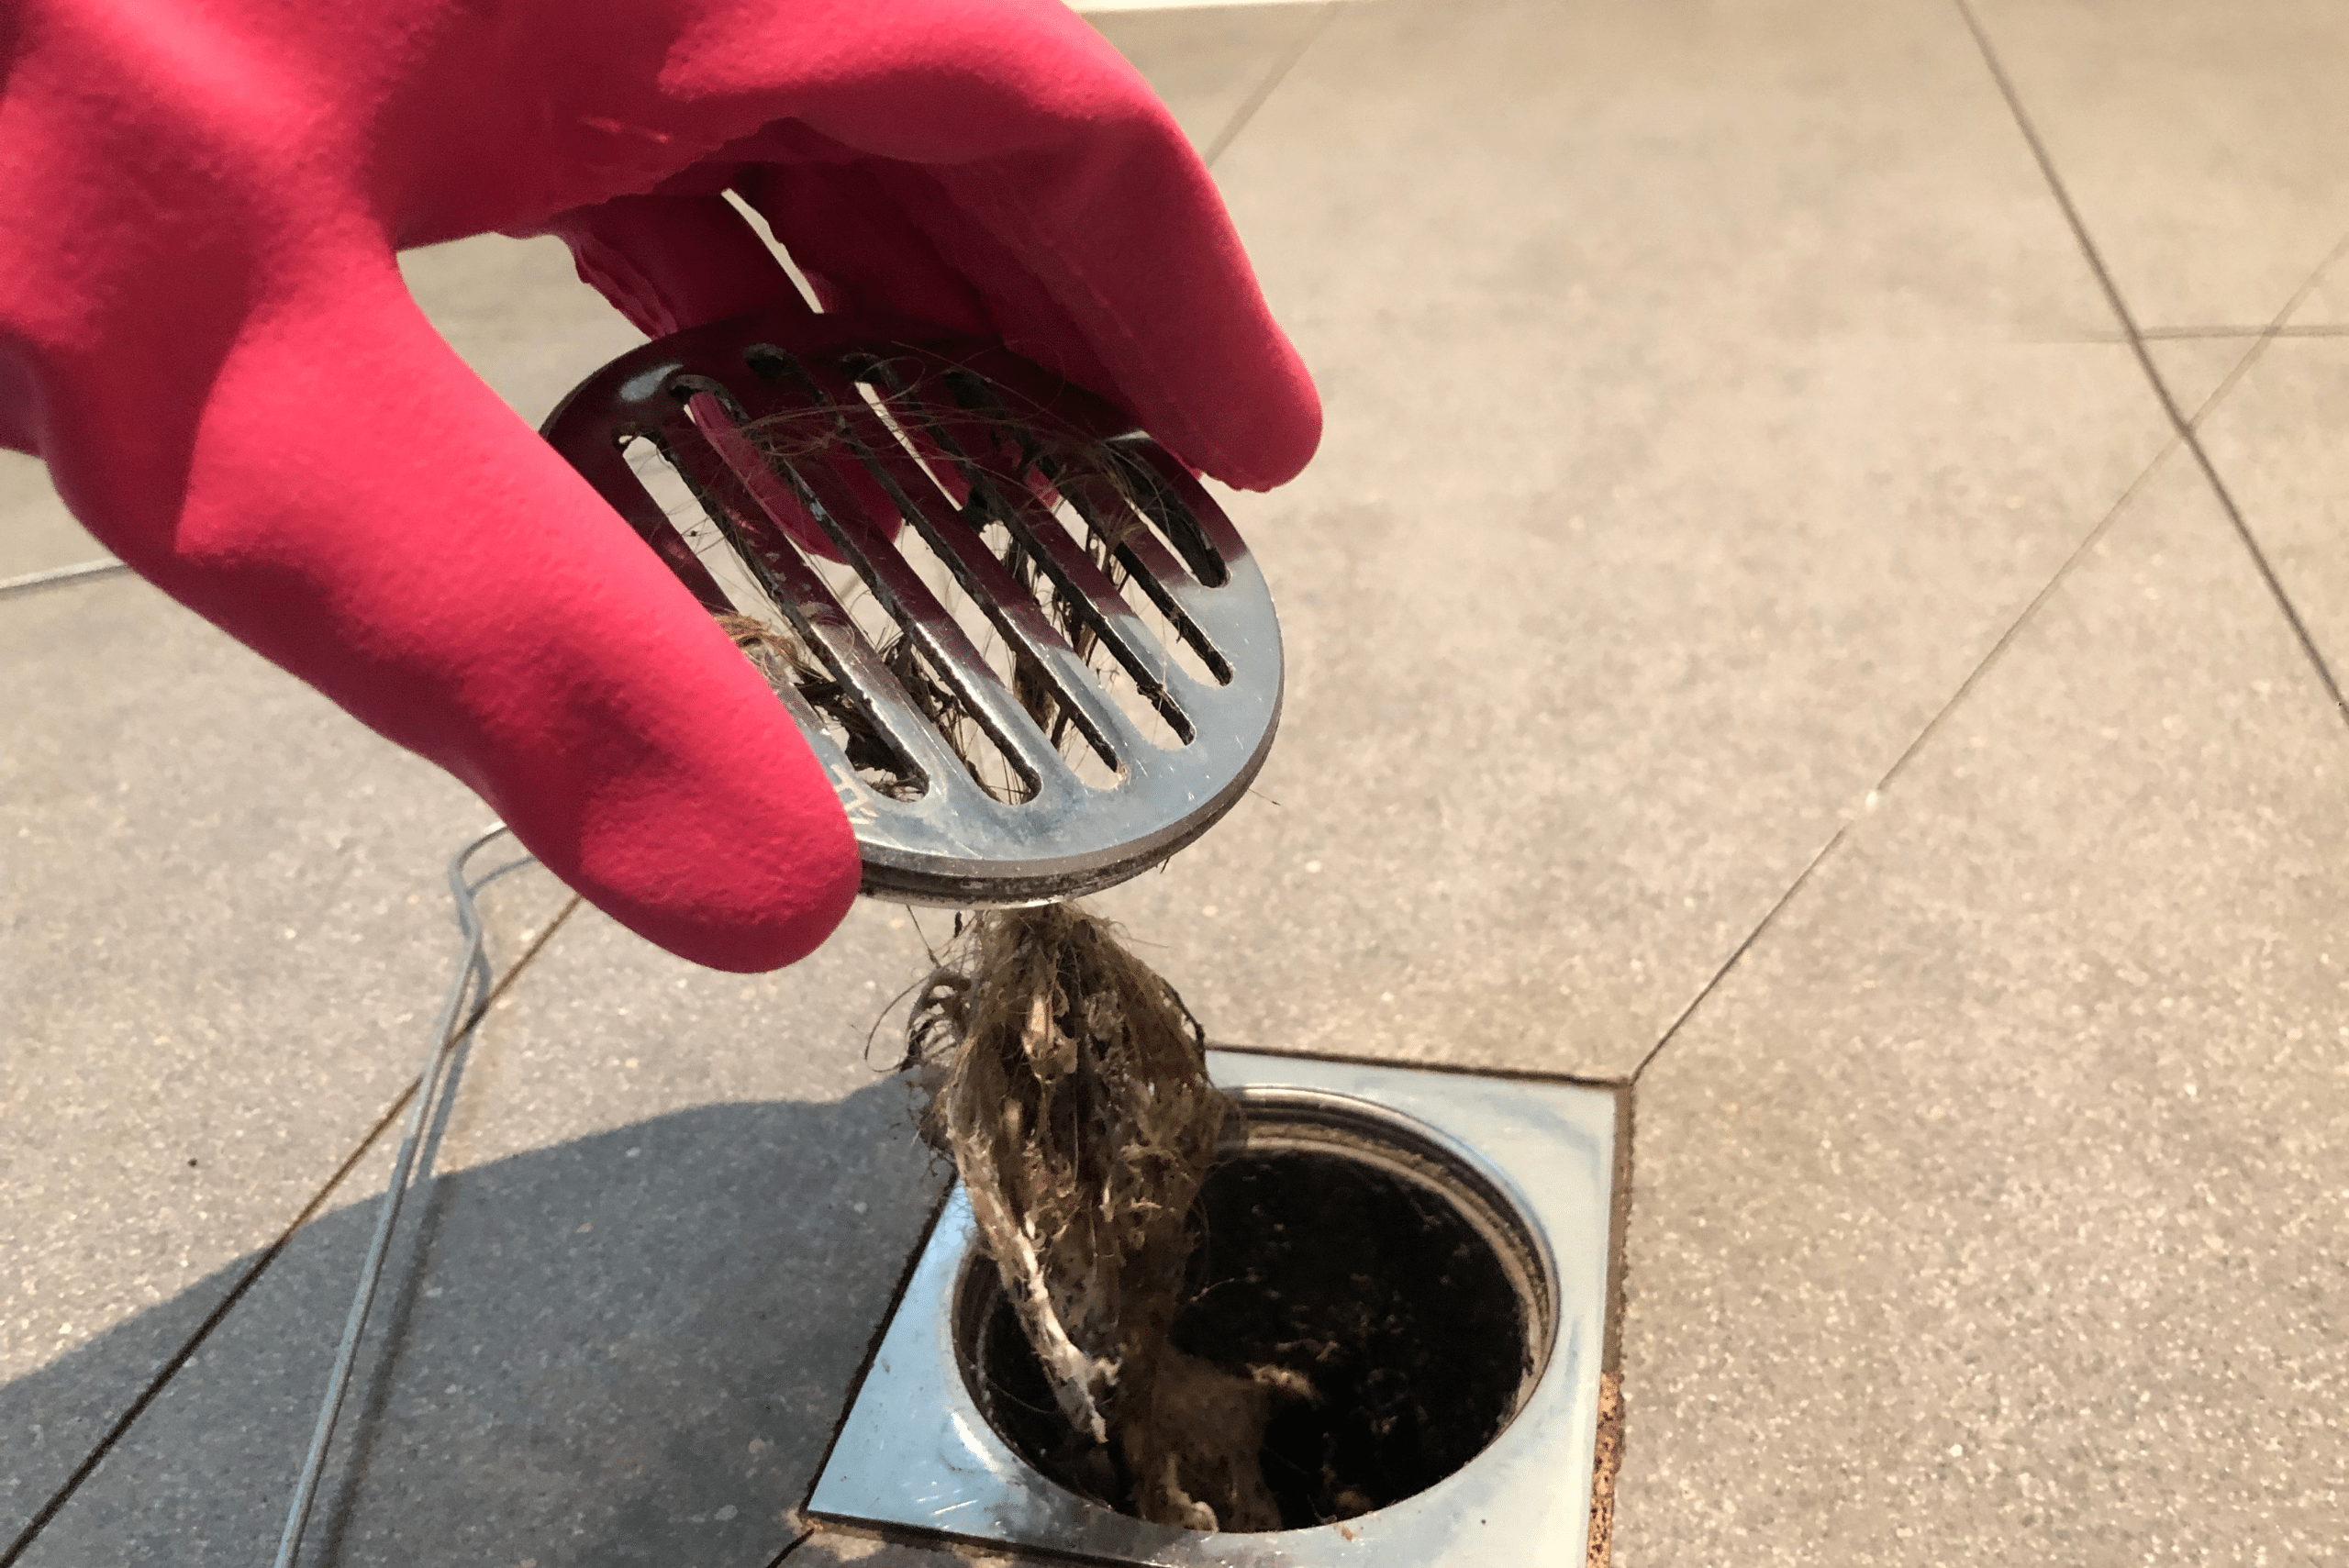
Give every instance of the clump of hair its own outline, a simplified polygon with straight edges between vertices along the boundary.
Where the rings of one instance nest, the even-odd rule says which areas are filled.
[[[753,617],[721,613],[712,617],[775,692],[794,691],[807,703],[860,777],[877,792],[900,799],[915,799],[921,792],[918,781],[907,775],[893,746],[848,687],[824,669],[795,634]],[[904,683],[909,695],[941,728],[960,753],[967,756],[967,744],[950,728],[958,711],[941,706],[936,682],[929,682],[914,659],[911,640],[902,638],[883,651],[883,662]]]
[[[953,1155],[986,1249],[1072,1431],[1115,1454],[1128,1507],[1146,1519],[1200,1529],[1277,1529],[1280,1516],[1257,1461],[1274,1391],[1259,1378],[1230,1373],[1177,1351],[1169,1342],[1191,1244],[1187,1216],[1217,1149],[1228,1103],[1208,1076],[1203,1032],[1171,986],[1126,950],[1109,924],[1070,904],[978,912],[922,990],[909,1023],[909,1060],[946,1069],[928,1115],[928,1134]]]
[[[954,1160],[982,1238],[1069,1429],[1072,1457],[1058,1477],[1152,1522],[1199,1529],[1266,1530],[1282,1523],[1259,1459],[1274,1401],[1314,1397],[1301,1375],[1264,1367],[1232,1373],[1173,1346],[1192,1240],[1190,1212],[1216,1151],[1229,1107],[1207,1074],[1204,1034],[1172,987],[1121,945],[1111,925],[1070,904],[977,912],[924,985],[908,1024],[908,1057],[937,1083],[924,1133]],[[1101,442],[1054,441],[1024,429],[991,396],[950,414],[899,389],[874,409],[980,528],[1000,525],[1000,559],[1015,582],[1040,600],[1082,660],[1095,656],[1097,632],[1006,521],[987,512],[967,464],[1026,485],[1044,506],[1060,506],[1062,485],[1115,495],[1111,528],[1141,529],[1137,480]],[[862,705],[796,636],[751,617],[720,615],[718,621],[774,688],[804,697],[868,784],[904,798],[918,793]],[[902,632],[876,645],[880,662],[982,786],[1000,799],[1020,798],[1023,785],[992,778],[976,761],[978,725]],[[847,455],[846,424],[836,410],[807,408],[741,428],[772,462],[831,462],[878,517],[894,507]],[[1007,673],[1013,696],[1053,745],[1067,752],[1085,743],[1045,672],[1019,657]],[[1102,573],[1121,584],[1123,532],[1105,533],[1086,511],[1085,546]]]
[[[801,688],[826,678],[797,639],[757,617],[737,614],[718,614],[713,617],[719,629],[729,637],[767,681],[777,691],[787,685]]]

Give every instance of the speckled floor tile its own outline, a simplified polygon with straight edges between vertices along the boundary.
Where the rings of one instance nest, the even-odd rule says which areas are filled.
[[[814,960],[776,976],[703,973],[658,952],[592,912],[574,917],[509,991],[470,1054],[435,1151],[439,1178],[401,1254],[421,1261],[385,1298],[368,1356],[372,1394],[353,1402],[313,1538],[338,1562],[651,1561],[763,1565],[782,1548],[862,1359],[942,1188],[943,1173],[913,1135],[906,1085],[866,1064],[863,1041],[894,994],[926,967],[919,938],[900,912],[866,905]],[[263,1283],[228,1320],[201,1368],[185,1373],[41,1538],[32,1562],[251,1562],[273,1539],[350,1274],[319,1284]],[[373,1212],[358,1207],[323,1220],[303,1244],[347,1257]],[[873,1054],[885,1067],[896,1042],[885,1034]]]
[[[310,692],[129,578],[42,593],[0,606],[0,646],[12,686],[0,751],[0,840],[7,843],[0,1103],[0,1251],[10,1262],[0,1290],[0,1540],[15,1533],[217,1300],[228,1262],[281,1234],[412,1075],[457,951],[442,864],[488,816],[466,791],[364,731]],[[559,889],[527,881],[500,887],[498,950],[506,958],[560,906]],[[72,1378],[25,1379],[64,1362]]]
[[[1204,152],[1215,151],[1248,106],[1325,21],[1321,4],[1283,4],[1097,12],[1086,17],[1141,72],[1173,112],[1193,144]]]
[[[1642,1079],[1636,1093],[1624,1357],[1628,1427],[1615,1538],[1618,1568],[1698,1562],[1865,1566],[1977,1562],[2314,1563],[2335,1562],[2349,1491],[2349,1337],[2340,1309],[2349,1280],[2349,739],[2192,465],[2174,459]]]
[[[482,379],[534,428],[570,389],[609,360],[643,343],[644,338],[588,285],[579,281],[566,246],[550,236],[522,240],[490,235],[402,253],[399,263],[411,294],[434,326]]]
[[[1944,5],[1552,6],[1486,2],[1343,6],[1228,153],[1220,173],[1271,295],[1321,382],[1330,431],[1315,467],[1285,491],[1232,504],[1279,596],[1292,665],[1283,733],[1254,797],[1167,870],[1105,900],[1162,959],[1214,1032],[1235,1041],[1612,1075],[1629,1071],[2168,438],[2157,403],[2125,346],[2083,340],[2113,324],[1959,17]]]
[[[2273,339],[2226,401],[2203,422],[2205,448],[2339,682],[2349,682],[2349,455],[2340,437],[2349,416],[2349,337]]]
[[[1971,0],[1976,11],[2087,228],[2143,327],[2266,325],[2349,229],[2349,171],[2337,151],[2349,137],[2349,96],[2340,92],[2340,62],[2349,51],[2349,13],[2331,0],[2266,0],[2249,6],[2219,0]]]
[[[10,851],[8,1033],[0,1173],[11,1194],[1,1226],[14,1269],[0,1290],[0,1540],[16,1531],[216,1303],[236,1256],[279,1235],[411,1075],[456,951],[442,867],[492,814],[438,770],[380,741],[310,692],[132,580],[119,579],[25,595],[0,607],[12,691],[0,761]],[[559,241],[489,239],[411,254],[404,267],[421,305],[491,384],[533,422],[578,378],[641,338],[575,277]],[[0,576],[98,554],[29,458],[0,453],[0,517],[10,539]],[[487,898],[505,959],[551,917],[567,895],[535,871]],[[73,1375],[25,1379],[59,1364]]]
[[[1375,1],[1101,19],[1204,145],[1313,27],[1325,27],[1218,165],[1246,239],[1329,403],[1325,456],[1293,489],[1232,503],[1280,593],[1292,662],[1287,728],[1255,796],[1170,869],[1106,901],[1225,1040],[1618,1075],[1631,1067],[1842,822],[1861,823],[1642,1084],[1620,1562],[2320,1561],[2340,1490],[2343,1021],[2343,738],[2207,496],[2176,460],[1870,812],[1867,792],[2169,436],[1956,11],[1936,0],[1549,5],[1525,0]],[[702,974],[585,916],[556,938],[469,1054],[411,1284],[386,1306],[314,1539],[349,1562],[766,1563],[796,1534],[796,1507],[940,1183],[862,1041],[924,957],[902,913],[867,906],[816,960],[778,978]],[[0,773],[9,864],[5,1245],[34,1265],[0,1283],[0,1538],[30,1512],[379,1114],[410,1070],[451,955],[439,867],[484,814],[462,792],[128,582],[0,606],[12,690]],[[2152,326],[2276,310],[2345,227],[2321,62],[2332,11],[1982,4],[1985,19],[2125,290]],[[273,1540],[381,1178],[379,1146],[60,1516],[28,1563],[252,1562]],[[405,259],[418,302],[525,419],[635,338],[548,241],[482,239]],[[2331,349],[2275,342],[2205,423],[2217,457],[2329,647],[2349,634],[2327,553]],[[84,554],[36,465],[0,454],[1,576]],[[790,1562],[942,1562],[938,1553],[825,1531]],[[541,928],[561,895],[542,879],[508,889],[500,939]],[[2223,384],[2228,349],[2158,348],[2179,389]],[[2295,321],[2345,322],[2336,279],[2319,282]]]
[[[2314,278],[2308,293],[2291,317],[2290,325],[2299,329],[2316,332],[2349,332],[2349,235],[2345,235],[2343,243]]]
[[[79,563],[110,554],[69,513],[50,482],[46,466],[39,460],[11,450],[0,450],[0,579]]]
[[[2149,339],[2145,349],[2178,409],[2188,421],[2199,425],[2223,400],[2265,350],[2260,338],[2246,333],[2222,336]]]

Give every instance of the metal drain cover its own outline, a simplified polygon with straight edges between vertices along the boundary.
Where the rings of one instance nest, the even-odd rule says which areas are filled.
[[[1513,1418],[1464,1465],[1412,1496],[1336,1523],[1259,1533],[1200,1532],[1146,1523],[1063,1488],[1041,1473],[989,1422],[964,1373],[972,1268],[987,1266],[961,1189],[949,1196],[814,1489],[807,1512],[824,1520],[1166,1568],[1314,1568],[1394,1563],[1431,1568],[1498,1562],[1562,1568],[1583,1562],[1587,1536],[1604,1323],[1617,1097],[1602,1088],[1220,1051],[1208,1055],[1215,1082],[1250,1102],[1285,1115],[1319,1117],[1436,1158],[1523,1243],[1522,1293],[1542,1330]]]

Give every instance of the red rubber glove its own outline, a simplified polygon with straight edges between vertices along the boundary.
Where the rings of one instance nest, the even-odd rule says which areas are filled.
[[[649,332],[696,324],[783,297],[788,281],[716,193],[731,185],[767,215],[831,306],[880,308],[992,336],[1121,404],[1187,462],[1242,487],[1277,484],[1307,462],[1319,432],[1311,383],[1266,311],[1207,174],[1144,83],[1084,22],[1049,0],[8,0],[0,5],[0,442],[41,456],[75,515],[162,590],[475,788],[552,871],[651,941],[717,968],[765,969],[802,957],[842,917],[859,883],[854,844],[829,787],[760,677],[624,525],[437,338],[402,286],[395,250],[492,230],[562,234],[588,277]]]

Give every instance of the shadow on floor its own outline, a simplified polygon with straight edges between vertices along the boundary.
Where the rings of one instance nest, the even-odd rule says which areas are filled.
[[[302,1560],[305,1564],[415,1563],[765,1565],[784,1546],[854,1379],[949,1173],[912,1136],[907,1088],[891,1079],[831,1104],[779,1102],[708,1106],[444,1175],[404,1224]],[[25,1564],[267,1562],[375,1213],[370,1200],[336,1211],[303,1231],[34,1543]],[[45,1407],[71,1399],[78,1365],[105,1357],[106,1338],[0,1390],[0,1422],[38,1421]],[[110,1331],[136,1337],[170,1302]],[[217,1300],[218,1275],[184,1294]]]

